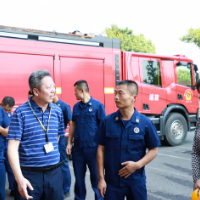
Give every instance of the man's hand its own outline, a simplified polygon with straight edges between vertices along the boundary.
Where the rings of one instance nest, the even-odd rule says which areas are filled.
[[[104,198],[104,196],[106,192],[107,185],[104,179],[101,180],[100,179],[97,187],[100,195]]]
[[[26,199],[33,199],[33,197],[28,195],[27,188],[27,187],[31,190],[33,190],[33,188],[28,180],[23,177],[21,179],[17,181],[18,187],[19,192],[22,197]]]
[[[197,181],[196,182],[194,188],[196,189],[200,189],[200,179]]]
[[[72,144],[73,143],[68,143],[67,147],[66,148],[66,152],[69,156],[71,154]]]
[[[138,169],[140,168],[137,162],[129,161],[122,163],[123,166],[126,166],[124,167],[119,171],[118,175],[121,177],[127,178],[128,177],[134,172]]]

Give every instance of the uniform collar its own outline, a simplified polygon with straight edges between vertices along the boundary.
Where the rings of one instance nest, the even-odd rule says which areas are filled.
[[[56,104],[56,105],[60,106],[61,102],[61,100],[59,99]]]
[[[32,95],[29,99],[32,107],[34,110],[38,109],[42,109],[32,100],[33,96]],[[48,109],[50,107],[52,107],[52,103],[49,103],[48,105]]]
[[[84,104],[84,102],[83,104],[81,100],[79,105],[82,109],[83,105],[90,106],[92,105],[93,97],[92,99],[92,95],[90,99],[87,103]]]
[[[134,113],[131,118],[130,121],[130,122],[134,123],[139,124],[140,119],[140,115],[136,108],[133,109],[135,109]],[[119,108],[115,115],[115,122],[123,121],[122,118]]]

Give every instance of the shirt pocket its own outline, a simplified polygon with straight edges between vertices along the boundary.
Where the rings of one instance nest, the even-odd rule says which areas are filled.
[[[74,112],[72,116],[72,121],[76,122],[79,117],[80,113]]]
[[[106,149],[119,149],[120,147],[120,136],[119,132],[106,132]]]
[[[86,121],[87,123],[91,123],[94,124],[95,122],[96,116],[95,118],[95,113],[94,112],[90,112],[86,114]]]
[[[145,143],[144,139],[144,135],[137,135],[129,134],[128,139],[128,151],[131,152],[137,152],[141,151],[144,147]]]

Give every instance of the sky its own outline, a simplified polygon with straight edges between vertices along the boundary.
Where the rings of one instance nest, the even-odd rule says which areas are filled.
[[[200,28],[200,14],[199,10],[200,6],[200,0],[0,0],[0,25],[35,29],[60,32],[65,33],[71,32],[75,30],[79,30],[83,33],[93,33],[98,34],[103,32],[106,27],[111,27],[111,24],[115,24],[120,28],[125,28],[127,27],[132,30],[134,34],[143,34],[145,38],[152,41],[156,48],[156,54],[169,55],[183,54],[194,61],[200,68],[200,48],[192,44],[185,43],[180,41],[179,38],[185,34],[189,28]]]

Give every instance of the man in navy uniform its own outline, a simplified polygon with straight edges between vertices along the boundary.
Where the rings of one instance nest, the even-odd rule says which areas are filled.
[[[104,199],[105,200],[124,200],[126,195],[127,200],[147,200],[146,179],[144,166],[156,157],[160,143],[155,127],[152,121],[140,113],[133,107],[136,100],[138,91],[138,86],[134,81],[126,80],[120,82],[119,82],[115,90],[115,101],[116,105],[119,110],[114,113],[107,116],[101,123],[96,135],[95,140],[98,144],[97,156],[98,174],[99,179],[98,188],[99,192]],[[146,154],[146,148],[148,148],[148,152]],[[105,170],[105,178],[104,175],[104,168]]]
[[[86,196],[85,178],[86,168],[86,164],[90,171],[90,176],[92,188],[95,193],[95,200],[99,200],[103,199],[99,193],[97,187],[98,183],[97,166],[96,160],[97,144],[94,140],[95,135],[98,127],[100,123],[106,115],[105,113],[105,109],[102,103],[92,98],[89,93],[89,88],[87,82],[83,80],[79,80],[74,84],[75,88],[75,93],[76,99],[81,101],[75,104],[73,109],[72,124],[70,127],[68,142],[67,148],[66,150],[69,155],[72,149],[73,163],[75,178],[76,178],[75,185],[75,200],[85,200]],[[73,149],[72,146],[72,140],[74,137],[74,144]]]
[[[46,70],[37,70],[32,73],[29,78],[29,87],[33,94],[28,101],[16,109],[12,117],[8,133],[8,158],[16,180],[18,188],[16,196],[21,200],[27,199],[48,200],[63,200],[63,179],[60,167],[62,163],[59,163],[60,159],[60,155],[58,145],[59,136],[64,135],[65,133],[62,110],[60,108],[52,103],[55,92],[55,85],[50,73]]]
[[[63,160],[65,161],[63,165],[61,167],[62,172],[63,176],[63,185],[64,199],[68,198],[70,195],[71,177],[69,166],[66,155],[66,147],[65,136],[63,135],[64,136],[60,136],[59,142],[60,160],[63,161]],[[72,114],[70,106],[64,102],[59,99],[56,94],[54,96],[53,103],[60,107],[63,113],[64,121],[65,130],[67,128],[67,124],[71,125],[72,118]]]
[[[14,180],[14,175],[11,168],[8,160],[7,151],[8,140],[6,138],[6,137],[4,138],[5,140],[4,154],[5,160],[5,167],[8,175],[9,187],[10,191],[11,189],[10,196],[14,196],[14,184],[15,178]],[[3,98],[1,105],[6,113],[7,113],[9,121],[9,125],[10,124],[11,116],[12,116],[11,112],[15,104],[14,98],[13,97],[9,97],[7,96]]]
[[[4,153],[5,145],[5,137],[7,137],[8,129],[8,127],[10,123],[10,121],[7,115],[2,107],[0,107],[0,200],[5,200],[5,188],[6,178],[5,161]]]

